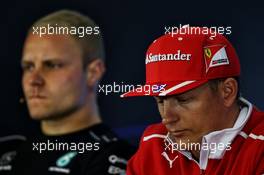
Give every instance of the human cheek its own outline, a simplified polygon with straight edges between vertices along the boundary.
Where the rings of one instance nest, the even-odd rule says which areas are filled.
[[[164,109],[163,105],[158,103],[157,105],[161,118],[164,119]]]
[[[28,79],[26,75],[24,74],[23,73],[22,80],[22,87],[25,93],[25,89],[26,90],[28,85],[27,84],[28,80],[26,79]]]
[[[200,103],[194,102],[196,103],[189,104],[184,107],[179,108],[179,110],[178,112],[180,116],[181,120],[182,123],[187,127],[194,131],[196,131],[200,130],[201,126],[204,121],[204,116],[206,115],[203,111],[205,110],[202,110],[202,105]]]
[[[27,96],[30,92],[30,88],[31,90],[30,86],[30,82],[29,75],[27,74],[23,74],[22,81],[22,88],[25,96],[27,97]]]
[[[56,80],[60,82],[61,89],[62,88],[66,89],[64,90],[69,92],[67,93],[69,94],[75,95],[83,93],[83,88],[82,88],[85,81],[82,77],[82,73],[81,75],[80,72],[76,71],[70,71],[66,73],[65,73],[62,79],[58,80]]]
[[[45,90],[51,93],[55,96],[56,96],[63,93],[66,89],[68,89],[71,82],[72,81],[66,73],[60,72],[52,72],[54,73],[46,74],[46,85]]]

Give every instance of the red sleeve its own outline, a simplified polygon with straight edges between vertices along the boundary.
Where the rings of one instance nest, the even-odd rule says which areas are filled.
[[[256,175],[263,175],[264,173],[264,152],[263,150],[261,154],[263,155],[261,156],[262,158],[259,163],[257,167],[256,168]]]
[[[144,132],[140,140],[141,140],[140,143],[139,147],[137,151],[128,162],[126,171],[127,175],[146,175],[145,171],[146,167],[145,168],[146,163],[144,157],[146,157],[146,149],[148,149],[143,142],[144,142],[143,140],[144,136],[154,134],[152,133],[156,133],[163,134],[167,132],[165,128],[162,124],[154,124],[149,126],[148,126]]]
[[[137,158],[138,156],[138,151],[129,161],[127,165],[127,167],[126,174],[129,175],[140,175],[139,170],[139,163],[137,159],[139,158]]]
[[[141,156],[143,156],[141,152],[142,152],[141,150],[143,149],[142,142],[142,140],[144,136],[144,134],[143,134],[141,139],[139,147],[137,151],[131,158],[128,162],[126,172],[127,175],[142,175],[140,174],[144,175],[141,173],[139,172],[141,172],[140,168],[142,164],[141,160]]]

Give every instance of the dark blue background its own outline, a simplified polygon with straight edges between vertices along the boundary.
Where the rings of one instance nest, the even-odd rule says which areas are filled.
[[[243,96],[255,104],[261,109],[264,109],[264,104],[262,104],[264,84],[263,80],[264,70],[263,46],[264,34],[264,16],[263,9],[259,8],[233,8],[209,6],[204,5],[200,7],[193,5],[180,4],[175,1],[161,1],[158,3],[126,1],[116,0],[112,2],[108,1],[69,0],[65,1],[57,1],[29,2],[23,1],[19,2],[11,1],[8,10],[8,25],[3,28],[8,31],[2,33],[2,46],[4,53],[9,52],[2,57],[1,106],[1,112],[0,135],[4,135],[17,133],[30,134],[38,131],[38,123],[33,121],[29,118],[25,104],[20,104],[18,100],[22,97],[20,60],[23,43],[27,29],[33,22],[44,15],[57,10],[65,8],[79,11],[91,17],[99,25],[104,37],[106,52],[106,58],[107,72],[101,84],[114,83],[143,84],[145,80],[145,66],[144,62],[146,49],[153,40],[165,32],[164,26],[179,26],[179,24],[187,24],[203,26],[232,26],[232,34],[228,36],[236,49],[240,59],[242,67],[241,88]],[[99,94],[99,102],[102,116],[105,122],[115,129],[118,134],[136,144],[143,130],[148,124],[161,121],[154,100],[150,97],[121,99],[118,94],[112,94],[106,96],[103,94]]]

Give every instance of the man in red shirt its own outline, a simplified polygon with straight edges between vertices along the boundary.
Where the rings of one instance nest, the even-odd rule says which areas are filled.
[[[122,97],[137,96],[153,96],[156,100],[162,119],[162,123],[150,125],[145,131],[140,142],[139,148],[135,155],[129,160],[127,171],[127,175],[195,175],[199,174],[218,175],[235,175],[239,174],[248,175],[259,175],[264,173],[264,113],[255,108],[250,102],[240,96],[239,89],[240,63],[235,50],[231,44],[223,35],[212,33],[207,34],[201,33],[184,34],[184,32],[179,33],[174,35],[166,34],[160,37],[153,42],[148,49],[146,56],[146,85],[140,87],[122,95]]]

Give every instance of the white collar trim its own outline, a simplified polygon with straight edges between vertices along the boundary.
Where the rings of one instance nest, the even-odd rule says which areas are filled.
[[[249,118],[252,112],[253,106],[250,102],[245,99],[241,97],[240,101],[244,103],[246,106],[242,108],[236,121],[233,127],[232,128],[228,128],[221,130],[212,132],[204,136],[202,140],[202,144],[206,143],[208,145],[214,144],[218,145],[220,144],[225,146],[224,149],[218,149],[210,150],[206,149],[201,149],[200,154],[200,160],[199,164],[201,169],[206,169],[209,157],[211,159],[221,159],[223,156],[225,152],[228,145],[230,146],[235,137],[238,135],[245,125]]]

